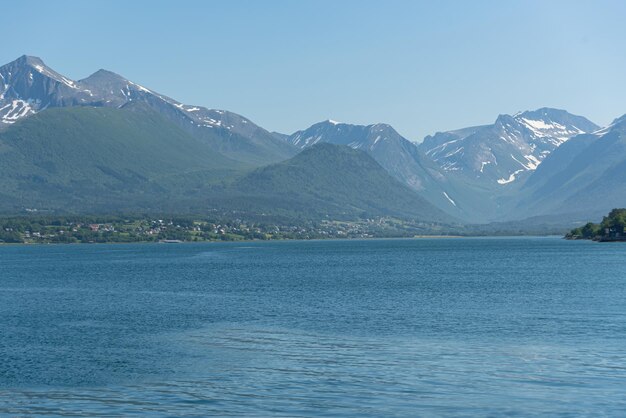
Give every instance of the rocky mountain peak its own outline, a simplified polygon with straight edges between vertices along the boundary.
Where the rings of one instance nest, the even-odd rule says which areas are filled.
[[[466,130],[459,130],[441,133],[429,137],[420,145],[424,151],[439,164],[444,171],[451,171],[490,184],[506,185],[515,182],[527,171],[532,171],[556,148],[574,136],[596,130],[597,125],[583,117],[571,114],[564,110],[544,107],[536,110],[521,112],[514,115],[503,114],[498,116],[494,124]]]

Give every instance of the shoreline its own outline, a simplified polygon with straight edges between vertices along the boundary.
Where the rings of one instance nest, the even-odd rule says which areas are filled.
[[[383,240],[400,240],[449,239],[489,239],[500,238],[504,239],[537,238],[553,238],[564,239],[564,237],[557,235],[453,235],[419,235],[410,237],[356,237],[352,238],[346,237],[334,238],[288,239],[272,239],[262,240],[258,239],[248,240],[214,240],[192,241],[184,241],[172,243],[155,241],[109,242],[74,242],[70,243],[52,242],[36,242],[6,243],[0,242],[0,247],[23,246],[74,246],[83,245],[88,246],[111,245],[169,245],[167,246],[198,244],[224,244],[274,242],[299,242],[332,241],[360,241]]]

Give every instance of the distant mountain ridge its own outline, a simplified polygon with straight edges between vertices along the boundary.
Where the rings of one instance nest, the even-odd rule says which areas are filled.
[[[494,124],[440,133],[426,137],[420,146],[421,150],[435,161],[444,171],[471,178],[487,184],[508,185],[533,172],[550,153],[574,136],[595,131],[600,127],[582,116],[573,115],[563,110],[543,108],[535,111],[528,111],[512,115],[500,115]]]
[[[0,68],[0,127],[12,124],[18,120],[48,108],[76,106],[119,107],[132,101],[143,102],[194,136],[206,141],[217,151],[230,158],[257,166],[282,160],[294,155],[298,151],[248,119],[231,112],[183,104],[173,99],[153,91],[107,70],[99,70],[85,79],[75,81],[58,73],[45,65],[39,57],[23,56]]]
[[[310,147],[290,160],[259,168],[233,183],[225,192],[241,208],[254,207],[270,212],[286,212],[305,213],[315,218],[323,218],[328,215],[338,218],[348,218],[357,216],[363,218],[385,215],[416,219],[427,222],[456,222],[456,220],[411,191],[408,187],[395,179],[364,151],[341,145],[320,142]]]
[[[428,201],[451,215],[463,217],[463,213],[456,201],[457,193],[455,188],[440,171],[436,164],[421,152],[416,144],[401,136],[394,128],[387,124],[381,123],[369,125],[356,125],[327,120],[313,125],[305,130],[299,131],[282,138],[301,149],[307,149],[317,144],[326,143],[345,146],[368,153],[372,157],[395,178],[406,185]]]
[[[272,202],[290,202],[284,210],[297,217],[294,200],[285,196],[286,190],[315,207],[311,210],[300,204],[301,214],[320,216],[325,209],[339,215],[343,204],[352,215],[378,208],[378,213],[399,213],[432,219],[433,207],[450,217],[470,222],[508,221],[530,217],[604,213],[612,206],[625,207],[623,140],[625,115],[603,130],[587,119],[558,109],[547,108],[499,116],[493,124],[435,133],[419,144],[406,139],[388,124],[355,125],[328,120],[289,135],[268,131],[237,113],[184,104],[140,85],[110,71],[100,69],[82,80],[73,80],[48,67],[38,57],[24,56],[0,68],[0,211],[22,210],[26,207],[81,210],[88,208],[196,208],[244,204],[256,210],[270,211]],[[333,190],[334,176],[346,176],[374,202],[373,207],[348,188]],[[374,183],[360,182],[335,163],[359,168],[360,176]],[[394,186],[380,176],[380,167],[404,187]],[[399,208],[396,202],[414,202],[418,211]],[[377,165],[353,164],[367,154]],[[285,172],[301,180],[297,185],[284,181]],[[272,184],[255,182],[255,174],[271,178]],[[294,171],[296,166],[311,179],[305,183]],[[377,174],[369,178],[361,168],[368,167]],[[383,204],[375,194],[395,200]],[[322,164],[318,158],[323,155],[334,164]],[[322,205],[324,198],[342,203]],[[345,153],[349,149],[359,151],[359,157]],[[245,184],[262,187],[261,194]],[[385,187],[395,190],[393,194],[384,194]]]
[[[139,102],[132,102],[120,108],[86,107],[51,108],[11,125],[0,134],[0,213],[18,213],[27,209],[56,212],[116,213],[122,211],[158,211],[171,210],[183,212],[201,209],[200,197],[205,194],[209,197],[208,189],[211,184],[233,175],[242,169],[241,164],[224,157],[164,118],[148,106]]]
[[[433,176],[439,176],[435,166],[421,155],[415,144],[403,137],[389,125],[381,123],[366,126],[362,125],[355,125],[328,120],[313,125],[305,130],[296,132],[285,139],[289,142],[303,150],[319,143],[327,143],[346,146],[367,152],[394,176],[415,190],[424,190]]]
[[[429,136],[419,145],[401,136],[390,126],[385,124],[355,125],[329,120],[318,123],[288,136],[282,134],[278,136],[303,150],[319,143],[327,143],[344,145],[367,152],[393,176],[430,202],[451,215],[475,222],[506,219],[508,208],[515,204],[517,190],[552,152],[573,137],[598,130],[598,126],[584,117],[573,115],[563,110],[543,108],[533,111],[521,112],[515,115],[500,115],[494,124],[470,127]]]
[[[430,223],[456,223],[454,219],[435,207],[393,178],[365,152],[338,145],[318,144],[288,160],[262,167],[252,171],[216,152],[165,118],[145,103],[133,101],[119,108],[82,106],[51,108],[11,125],[0,134],[0,214],[14,214],[25,210],[47,213],[86,213],[97,214],[126,213],[201,213],[207,210],[259,216],[272,216],[309,219],[349,219],[385,216],[395,216]]]
[[[520,190],[520,199],[515,209],[518,217],[528,212],[540,214],[549,213],[585,213],[589,217],[600,216],[614,207],[622,207],[626,202],[626,114],[616,120],[609,126],[590,134],[576,136],[553,152],[542,165],[528,180]]]

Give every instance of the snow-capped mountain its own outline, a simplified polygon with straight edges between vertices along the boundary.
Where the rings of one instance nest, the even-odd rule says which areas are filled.
[[[438,133],[428,137],[419,145],[407,140],[387,124],[353,125],[329,120],[290,135],[269,132],[242,116],[231,112],[184,104],[109,71],[100,70],[81,80],[73,80],[53,70],[37,57],[23,56],[0,68],[0,130],[5,134],[20,131],[20,120],[35,121],[51,112],[28,118],[49,108],[86,107],[120,108],[124,111],[146,112],[146,117],[159,119],[183,129],[191,142],[207,145],[213,159],[221,161],[232,171],[284,160],[321,142],[347,146],[367,153],[393,177],[445,212],[470,222],[478,222],[507,219],[515,210],[521,213],[562,212],[574,202],[585,202],[590,207],[622,195],[623,184],[624,117],[602,130],[584,117],[572,115],[565,111],[547,108],[510,115],[500,115],[494,124]],[[80,113],[83,109],[56,109],[56,113]],[[96,113],[87,118],[102,120],[107,116]],[[611,184],[616,194],[601,184]],[[69,126],[65,119],[61,126]]]
[[[389,125],[380,123],[371,125],[355,125],[329,120],[312,125],[306,130],[298,131],[284,139],[303,150],[319,143],[328,143],[347,146],[367,152],[396,179],[407,185],[429,201],[447,212],[456,216],[462,216],[461,208],[454,185],[449,182],[430,158],[423,154],[414,143],[403,137]]]
[[[88,103],[91,99],[90,92],[77,86],[75,82],[59,74],[45,65],[39,58],[23,56],[12,62],[0,67],[0,127],[12,124],[21,119],[49,107],[80,105],[82,103]]]
[[[348,124],[329,120],[312,125],[306,130],[296,132],[285,140],[302,149],[305,149],[321,142],[343,145],[362,150],[368,153],[394,176],[417,191],[424,190],[434,178],[439,178],[441,175],[433,164],[420,153],[415,144],[409,141],[403,137],[389,125],[385,124],[361,125]]]
[[[14,123],[18,120],[50,107],[88,106],[120,107],[132,101],[144,102],[164,116],[195,136],[210,143],[216,150],[233,159],[256,165],[282,160],[295,154],[297,150],[244,117],[227,111],[187,105],[128,80],[121,76],[106,70],[100,70],[85,79],[75,81],[58,73],[47,66],[37,57],[23,56],[12,62],[0,67],[0,128]]]
[[[437,162],[443,171],[471,178],[476,181],[502,186],[515,182],[528,173],[534,171],[552,151],[574,136],[594,131],[600,128],[584,117],[573,115],[563,110],[544,108],[533,111],[528,111],[512,115],[500,115],[494,124],[440,133],[426,137],[420,147],[423,152]]]
[[[576,136],[553,152],[525,183],[519,193],[519,200],[516,205],[517,216],[521,218],[527,213],[543,214],[548,213],[580,213],[582,219],[601,216],[614,207],[626,207],[626,114],[607,127],[588,134]]]

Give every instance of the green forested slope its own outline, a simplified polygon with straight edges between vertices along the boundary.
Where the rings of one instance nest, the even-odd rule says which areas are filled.
[[[451,221],[451,218],[419,196],[410,189],[393,178],[371,157],[364,152],[347,147],[324,143],[315,145],[289,160],[257,169],[237,181],[228,189],[224,191],[225,205],[258,211],[279,212],[310,217],[342,217],[390,215],[427,221]]]
[[[15,124],[0,134],[0,211],[13,211],[26,208],[94,211],[98,210],[152,208],[172,204],[175,197],[188,195],[242,167],[236,163],[213,151],[209,147],[142,105],[128,105],[121,109],[82,107],[49,109]]]

